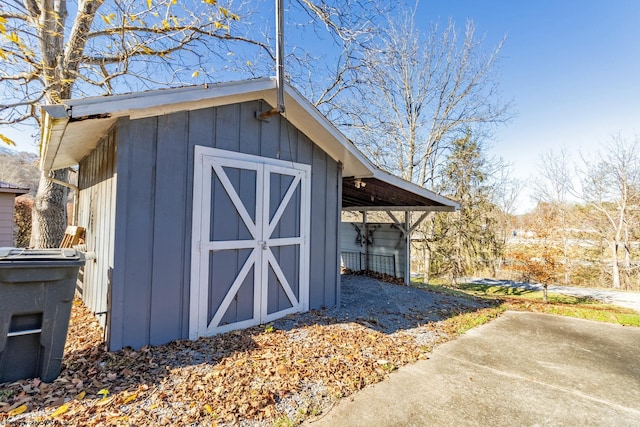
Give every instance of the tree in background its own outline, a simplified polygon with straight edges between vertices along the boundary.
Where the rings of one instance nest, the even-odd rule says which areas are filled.
[[[306,17],[305,21],[296,23],[286,30],[291,36],[285,38],[288,52],[286,62],[287,78],[321,111],[331,120],[338,125],[350,122],[345,116],[354,111],[343,108],[352,99],[361,99],[371,88],[364,78],[365,65],[364,61],[365,53],[388,25],[387,17],[399,6],[394,2],[382,2],[378,0],[340,0],[326,1],[292,0],[287,14]],[[301,44],[299,34],[290,30],[308,29],[324,41],[320,52],[311,51]],[[268,61],[269,68],[261,71],[272,75],[272,61]]]
[[[391,20],[380,36],[363,53],[363,66],[359,71],[359,84],[351,92],[359,90],[359,96],[351,96],[346,103],[343,97],[339,109],[343,121],[338,121],[357,144],[378,166],[419,185],[437,191],[438,175],[454,140],[465,136],[470,129],[476,137],[488,135],[492,127],[509,119],[510,105],[499,98],[498,79],[494,72],[503,42],[491,50],[485,51],[472,22],[468,21],[461,35],[453,20],[443,27],[434,24],[425,36],[415,26],[414,13],[409,12]],[[419,231],[424,237],[424,280],[428,283],[431,260],[431,248],[434,242],[434,215],[429,215]]]
[[[251,2],[236,4],[229,0],[105,0],[53,1],[17,0],[0,6],[0,35],[3,39],[0,50],[3,66],[0,72],[0,86],[6,96],[0,108],[0,125],[39,124],[39,105],[79,96],[105,94],[184,84],[202,76],[209,81],[217,81],[222,70],[242,69],[251,76],[252,61],[233,61],[239,45],[257,48],[248,54],[253,59],[264,55],[273,60],[273,49],[268,38],[262,37],[249,20],[242,20],[241,16],[251,16]],[[323,2],[299,0],[294,2],[308,12],[309,24],[323,27],[338,41],[350,46],[360,44],[373,30],[373,18],[380,10],[372,0],[340,0],[329,6]],[[32,245],[39,247],[56,247],[62,239],[66,225],[67,188],[52,181],[68,182],[68,169],[42,173],[34,205]],[[336,73],[335,87],[330,86],[325,95],[318,98],[317,103],[322,103],[339,92],[345,73]],[[12,142],[0,132],[0,138],[7,143]]]
[[[443,28],[432,24],[429,34],[424,35],[416,28],[413,13],[406,13],[390,22],[378,41],[364,53],[364,66],[360,77],[367,90],[362,90],[363,98],[351,100],[357,103],[343,106],[349,120],[347,125],[353,129],[360,147],[381,167],[421,186],[434,189],[436,172],[453,140],[464,135],[469,128],[478,135],[485,133],[488,125],[502,123],[509,118],[509,105],[499,100],[497,78],[494,72],[502,43],[489,52],[484,51],[480,40],[476,38],[474,24],[469,20],[462,35],[452,20]]]
[[[38,155],[26,152],[14,152],[10,150],[0,150],[0,163],[2,166],[0,169],[0,181],[9,182],[18,186],[30,189],[30,194],[35,194],[40,176],[40,172],[38,168]]]
[[[14,212],[14,221],[16,228],[14,239],[16,247],[20,247],[21,248],[29,246],[31,234],[32,221],[33,199],[25,194],[15,199]]]
[[[545,246],[534,254],[526,251],[518,251],[514,253],[514,258],[515,262],[513,269],[522,275],[522,279],[528,282],[532,281],[543,285],[543,301],[548,302],[548,285],[555,283],[559,279],[560,271],[558,261],[561,256],[561,252],[556,248],[552,246]]]
[[[495,162],[490,162],[485,155],[478,139],[469,132],[464,136],[453,141],[451,151],[446,160],[446,164],[442,167],[440,191],[460,203],[460,210],[454,214],[435,214],[435,234],[432,264],[434,272],[439,275],[448,274],[453,280],[489,268],[495,273],[495,261],[499,260],[503,249],[497,225],[499,208],[491,201]]]
[[[502,164],[495,171],[493,175],[493,183],[491,187],[492,193],[490,198],[496,206],[495,212],[496,216],[498,235],[502,247],[506,248],[508,239],[510,238],[518,227],[517,217],[515,213],[518,207],[519,197],[525,185],[524,181],[511,176],[513,172],[512,167]],[[502,255],[496,262],[496,269],[501,270],[505,261],[503,250]]]
[[[570,222],[571,205],[568,198],[573,190],[574,177],[570,171],[571,167],[568,153],[563,150],[558,153],[551,150],[542,154],[538,166],[539,176],[534,183],[534,197],[539,204],[544,202],[545,212],[548,220],[544,225],[544,230],[540,229],[548,238],[548,244],[559,249],[562,253],[563,283],[569,285],[571,270],[571,266],[569,250]]]
[[[590,222],[603,240],[609,245],[611,257],[610,265],[612,287],[617,288],[623,286],[628,287],[632,273],[632,249],[631,244],[634,232],[640,224],[640,141],[637,137],[632,141],[628,141],[617,135],[595,155],[593,159],[583,159],[583,166],[580,171],[581,190],[579,195],[589,209],[584,212],[590,216]],[[620,263],[623,267],[621,275]]]
[[[615,136],[589,159],[584,157],[578,162],[571,162],[566,152],[555,153],[551,151],[543,154],[539,166],[540,175],[535,181],[535,197],[538,203],[534,211],[521,217],[522,227],[528,233],[510,244],[507,253],[512,268],[529,277],[537,277],[529,271],[536,270],[536,266],[530,263],[553,266],[557,275],[556,280],[574,285],[579,284],[589,286],[610,286],[616,288],[637,288],[640,283],[640,251],[638,245],[640,238],[640,143],[637,138],[631,141]]]
[[[59,102],[74,95],[99,92],[112,93],[126,87],[153,85],[161,69],[172,79],[178,79],[182,70],[177,66],[186,54],[194,55],[197,60],[202,60],[222,44],[210,41],[231,38],[230,24],[240,19],[228,5],[215,2],[178,2],[170,0],[149,0],[145,2],[126,0],[80,0],[76,4],[65,0],[36,2],[32,0],[23,0],[5,4],[0,12],[5,40],[0,51],[4,64],[0,79],[0,85],[9,96],[0,108],[0,124],[14,124],[26,122],[39,122],[39,104]],[[67,221],[66,209],[67,188],[50,180],[68,182],[68,169],[42,173],[34,205],[31,245],[38,247],[57,247],[64,235]]]
[[[517,280],[528,282],[535,282],[543,285],[543,301],[547,301],[547,286],[561,280],[565,270],[564,264],[566,260],[562,248],[558,243],[558,211],[556,206],[546,202],[539,202],[534,211],[524,216],[524,228],[530,233],[534,234],[534,238],[524,239],[524,243],[509,246],[505,251],[509,261],[507,269],[517,274]]]

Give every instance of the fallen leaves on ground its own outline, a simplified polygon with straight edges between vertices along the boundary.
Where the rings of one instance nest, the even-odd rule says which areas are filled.
[[[37,422],[69,426],[120,425],[228,425],[248,420],[268,425],[284,417],[296,423],[322,412],[338,399],[379,381],[399,367],[425,357],[432,346],[419,341],[416,334],[403,329],[390,334],[376,329],[367,321],[340,322],[321,311],[289,316],[285,319],[291,327],[279,329],[278,322],[193,341],[183,340],[160,346],[147,346],[138,350],[126,349],[108,353],[104,348],[102,329],[81,301],[75,300],[73,306],[61,376],[49,384],[34,379],[0,384],[0,422],[22,424]],[[445,323],[425,320],[421,327],[434,337],[432,344],[448,337]],[[419,313],[409,313],[419,320]]]
[[[389,283],[400,285],[404,285],[404,278],[395,277],[391,275],[384,273],[368,270],[363,270],[357,271],[342,267],[341,270],[341,274],[344,274],[360,276],[365,276],[373,278]]]

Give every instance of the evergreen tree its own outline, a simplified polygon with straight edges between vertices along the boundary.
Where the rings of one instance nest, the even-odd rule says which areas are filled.
[[[432,268],[436,275],[449,275],[454,280],[462,276],[471,274],[486,268],[494,269],[495,263],[499,258],[503,249],[503,244],[499,237],[497,219],[498,209],[491,200],[491,192],[492,165],[484,155],[481,143],[469,131],[464,137],[454,140],[451,151],[443,167],[440,191],[460,203],[460,211],[455,214],[437,214],[435,218],[435,231],[436,235]]]

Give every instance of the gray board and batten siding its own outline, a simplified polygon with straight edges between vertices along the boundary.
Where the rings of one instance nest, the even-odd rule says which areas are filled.
[[[342,172],[339,164],[284,118],[275,115],[267,121],[256,120],[255,113],[270,109],[269,105],[259,100],[222,106],[174,113],[132,120],[127,117],[120,118],[100,147],[80,163],[81,183],[79,225],[86,221],[104,224],[101,228],[87,226],[87,251],[96,251],[97,256],[92,268],[86,268],[85,277],[91,274],[93,290],[83,289],[83,297],[93,312],[111,311],[111,316],[107,323],[110,351],[127,346],[137,348],[189,337],[191,251],[192,247],[192,206],[194,171],[194,146],[202,146],[311,165],[309,308],[331,307],[337,304],[339,296],[339,222]],[[101,168],[92,166],[93,162],[107,165]],[[96,158],[111,155],[112,159]],[[106,298],[110,292],[109,308]],[[107,259],[97,260],[107,254]]]
[[[112,277],[114,262],[114,228],[115,220],[117,164],[116,139],[114,128],[100,143],[79,165],[79,171],[78,186],[79,190],[77,223],[86,228],[85,240],[87,255],[85,266],[80,269],[79,291],[85,304],[94,312],[101,326],[106,329],[108,325],[108,296]]]
[[[15,194],[11,193],[0,193],[0,247],[5,246],[9,247],[14,245],[14,204]]]
[[[15,245],[14,232],[16,226],[14,222],[14,215],[15,197],[27,193],[30,189],[17,186],[6,182],[0,181],[0,247],[11,247]]]

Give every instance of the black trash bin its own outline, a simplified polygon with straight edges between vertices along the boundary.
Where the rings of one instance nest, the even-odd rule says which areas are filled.
[[[60,373],[75,286],[79,269],[85,262],[84,255],[74,249],[28,249],[0,248],[0,383],[21,379],[38,377],[45,382],[52,382]]]

